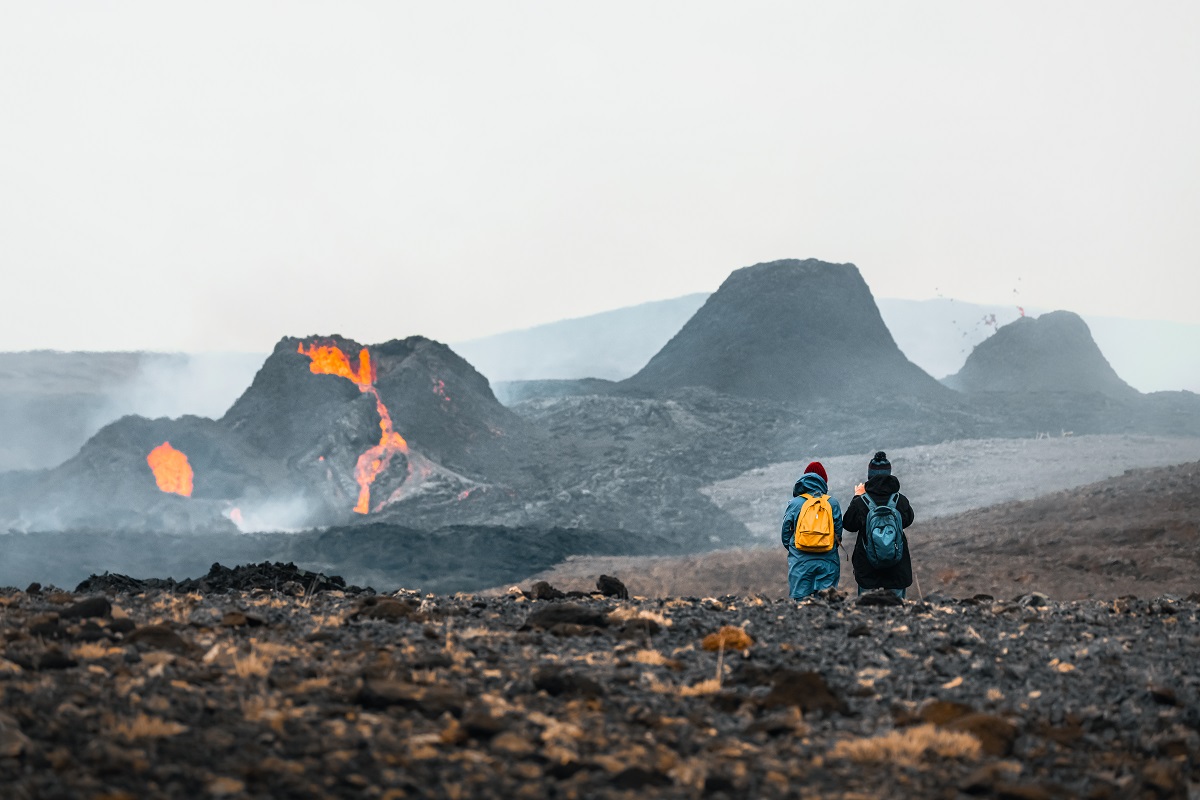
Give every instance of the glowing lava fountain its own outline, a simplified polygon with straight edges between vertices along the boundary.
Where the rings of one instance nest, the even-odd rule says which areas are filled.
[[[357,373],[352,367],[349,359],[336,345],[310,345],[307,349],[300,342],[297,352],[311,358],[310,371],[316,374],[330,374],[346,378],[356,384],[361,392],[370,394],[374,397],[380,420],[381,435],[379,443],[359,455],[355,469],[355,477],[360,489],[354,512],[365,514],[370,511],[370,486],[378,475],[387,469],[396,453],[409,454],[406,440],[394,430],[389,411],[383,402],[375,385],[376,372],[366,348],[360,349]]]
[[[193,489],[193,471],[185,454],[171,446],[169,442],[165,442],[154,448],[147,456],[147,462],[154,475],[158,487],[162,492],[175,493],[186,497],[191,496]]]

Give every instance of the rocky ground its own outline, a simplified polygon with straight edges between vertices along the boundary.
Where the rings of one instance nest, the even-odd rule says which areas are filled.
[[[912,501],[919,523],[1018,500],[1029,500],[1121,475],[1130,470],[1167,466],[1200,460],[1200,438],[1120,434],[1064,436],[1056,429],[1051,436],[962,440],[893,448],[882,442],[853,455],[817,456],[827,470],[831,493],[845,504],[852,498],[854,485],[866,479],[866,465],[877,449],[885,448],[904,492]],[[774,546],[779,540],[779,524],[795,481],[810,459],[787,461],[753,469],[738,476],[707,485],[702,492],[746,526],[758,541]]]
[[[502,597],[376,595],[275,564],[240,570],[215,569],[205,578],[183,586],[141,584],[108,576],[71,593],[38,587],[0,592],[0,778],[8,798],[307,797],[820,797],[1188,798],[1200,783],[1200,681],[1191,667],[1200,657],[1200,595],[1060,603],[1032,593],[1010,602],[986,597],[881,606],[835,593],[798,604],[755,597],[625,599],[619,581],[602,580],[605,590],[565,597],[547,584]]]

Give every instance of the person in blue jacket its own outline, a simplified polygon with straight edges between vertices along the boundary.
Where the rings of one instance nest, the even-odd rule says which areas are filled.
[[[842,531],[842,522],[840,505],[834,496],[829,497],[834,519],[835,542],[833,549],[825,553],[810,553],[797,550],[793,544],[797,517],[806,500],[799,495],[806,493],[815,496],[828,494],[826,471],[820,462],[814,461],[809,464],[793,487],[793,497],[785,512],[782,527],[782,541],[788,552],[788,573],[790,596],[794,599],[802,599],[818,591],[839,586],[841,568],[839,551]]]

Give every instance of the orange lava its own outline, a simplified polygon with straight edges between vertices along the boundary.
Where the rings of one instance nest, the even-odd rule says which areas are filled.
[[[147,462],[153,473],[158,487],[162,492],[175,493],[184,496],[191,496],[193,489],[193,471],[185,454],[171,446],[167,441],[152,450],[147,456]]]
[[[377,410],[380,417],[381,436],[379,442],[359,456],[355,468],[355,477],[360,489],[354,512],[365,514],[370,511],[370,487],[377,476],[388,468],[396,452],[407,454],[408,448],[406,440],[394,430],[390,415],[374,384],[376,373],[367,349],[363,348],[359,353],[357,373],[352,369],[350,360],[337,346],[321,345],[311,345],[306,349],[301,342],[298,346],[298,352],[311,358],[310,371],[316,374],[330,374],[343,377],[355,383],[362,392],[370,394],[375,398]]]

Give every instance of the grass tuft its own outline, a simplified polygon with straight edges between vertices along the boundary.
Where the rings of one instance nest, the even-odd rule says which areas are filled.
[[[182,724],[139,713],[137,717],[131,720],[124,720],[116,723],[113,728],[113,733],[129,741],[145,738],[161,738],[173,736],[186,732],[188,728]]]
[[[866,763],[894,763],[907,766],[914,766],[931,757],[976,760],[981,756],[981,746],[979,740],[970,734],[942,730],[931,724],[926,724],[899,731],[893,731],[873,737],[836,742],[829,754],[831,758]]]

